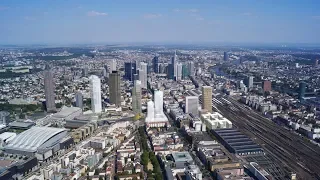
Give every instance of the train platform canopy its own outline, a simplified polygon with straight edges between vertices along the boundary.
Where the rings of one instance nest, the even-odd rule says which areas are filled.
[[[255,143],[249,138],[237,129],[233,128],[229,128],[225,129],[218,129],[212,130],[213,133],[221,143],[222,144],[232,153],[238,154],[239,155],[243,155],[258,154],[263,153],[263,149],[259,145]]]

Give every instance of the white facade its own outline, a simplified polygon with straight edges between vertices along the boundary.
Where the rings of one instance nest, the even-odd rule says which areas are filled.
[[[163,92],[161,91],[155,91],[154,94],[154,101],[155,111],[155,115],[163,114]]]
[[[195,116],[196,116],[200,113],[198,113],[199,105],[199,98],[196,96],[187,96],[186,99],[185,113],[191,113]]]
[[[91,94],[91,104],[92,112],[95,113],[101,113],[102,109],[101,100],[101,85],[100,78],[94,75],[93,75],[91,76],[90,77],[90,88]]]
[[[212,112],[214,113],[206,113],[201,115],[201,118],[200,118],[203,123],[204,124],[205,124],[207,128],[212,129],[233,128],[232,127],[232,122],[227,119],[221,115],[221,114],[217,112]]]

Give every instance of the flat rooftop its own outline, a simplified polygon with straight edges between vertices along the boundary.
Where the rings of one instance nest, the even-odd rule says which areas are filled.
[[[238,129],[230,128],[226,129],[219,129],[213,130],[213,133],[221,140],[224,145],[230,147],[233,152],[234,150],[234,153],[240,153],[259,152],[263,152],[263,149],[259,145],[254,142],[249,138],[245,135],[241,133]]]
[[[189,162],[193,161],[193,160],[189,152],[185,151],[181,152],[173,152],[172,155],[175,162]]]

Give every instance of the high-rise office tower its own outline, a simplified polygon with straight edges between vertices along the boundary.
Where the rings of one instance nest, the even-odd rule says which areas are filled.
[[[182,79],[182,64],[181,63],[177,63],[177,71],[176,80],[179,81]]]
[[[188,67],[188,65],[187,64],[183,64],[182,67],[182,79],[186,79],[190,74]]]
[[[175,79],[177,75],[177,64],[178,58],[176,54],[176,50],[175,53],[171,60],[171,63],[173,67],[171,68],[173,68],[172,71],[173,69],[174,79]]]
[[[140,65],[141,61],[140,60],[136,60],[135,62],[136,66],[136,69],[140,69],[142,67]]]
[[[147,71],[148,68],[147,63],[141,62],[140,64],[139,79],[140,80],[142,85],[141,86],[141,87],[146,89],[147,87],[147,73],[148,69]]]
[[[75,95],[76,102],[75,103],[76,107],[78,107],[82,109],[83,107],[83,96],[81,92],[77,92]]]
[[[271,91],[272,90],[271,81],[266,81],[268,80],[264,81],[262,87],[263,85],[263,90],[264,92]]]
[[[117,71],[112,71],[112,72],[109,76],[109,95],[110,103],[117,105],[115,106],[120,106],[121,104],[121,96],[120,79],[120,73]]]
[[[91,75],[90,78],[90,86],[91,104],[92,112],[95,113],[101,113],[102,111],[101,93],[101,83],[100,78],[94,75]]]
[[[160,73],[165,73],[166,66],[164,65],[166,64],[160,63],[158,67],[159,69],[158,68],[159,72]]]
[[[45,92],[46,104],[46,108],[47,112],[54,112],[56,111],[55,100],[55,94],[54,92],[55,88],[53,80],[53,75],[51,71],[47,66],[46,69],[44,73],[44,84]]]
[[[139,77],[139,70],[137,70],[137,73],[133,75],[133,80],[135,83],[136,80],[140,80]]]
[[[173,64],[169,64],[168,67],[168,71],[167,75],[168,79],[173,79],[174,80],[175,79],[174,72],[174,65]]]
[[[111,71],[116,71],[117,69],[117,61],[113,59],[111,62],[110,67],[110,71],[113,72]]]
[[[154,92],[154,99],[155,111],[155,115],[163,114],[163,92],[158,90]]]
[[[210,86],[202,86],[202,109],[204,109],[208,111],[208,112],[212,112],[212,87]]]
[[[143,88],[144,88],[144,84],[143,83],[145,80],[144,81],[145,77],[145,73],[142,69],[138,69],[137,72],[137,73],[139,76],[139,80],[140,80],[142,85],[140,86]]]
[[[306,87],[306,83],[303,81],[299,83],[299,100],[303,100],[304,96],[305,98]]]
[[[159,57],[157,56],[155,56],[152,61],[153,63],[152,62],[153,69],[155,73],[159,73]]]
[[[83,77],[87,77],[88,75],[88,68],[86,67],[82,69],[82,75]]]
[[[141,114],[141,109],[142,111],[141,104],[141,81],[139,80],[135,80],[134,82],[134,86],[132,90],[132,108],[134,113],[137,114]]]
[[[319,60],[317,60],[319,59],[315,60],[315,66],[316,68],[319,64]]]
[[[194,64],[191,60],[189,63],[188,61],[188,71],[190,76],[194,76],[195,74]]]
[[[199,112],[198,114],[199,102],[199,98],[196,96],[187,96],[186,98],[185,113],[191,113],[195,116],[198,116]]]
[[[224,52],[224,61],[228,61],[229,59],[228,53],[226,52]]]
[[[133,75],[136,74],[136,69],[137,71],[136,64],[137,63],[128,62],[126,63],[125,64],[125,68],[124,66],[125,73],[125,77],[124,75],[125,79],[126,79],[130,81],[133,81]]]

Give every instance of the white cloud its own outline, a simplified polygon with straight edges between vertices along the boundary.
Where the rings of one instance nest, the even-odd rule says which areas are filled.
[[[143,17],[146,19],[151,19],[158,18],[162,17],[162,14],[145,14]]]
[[[106,16],[109,14],[107,13],[94,11],[90,11],[86,14],[89,16]]]
[[[31,21],[36,20],[36,18],[28,16],[26,16],[25,15],[24,20]]]
[[[173,9],[174,12],[181,12],[181,9],[175,8],[177,9]]]

